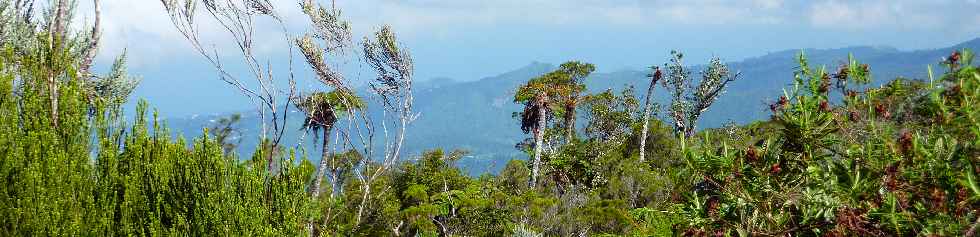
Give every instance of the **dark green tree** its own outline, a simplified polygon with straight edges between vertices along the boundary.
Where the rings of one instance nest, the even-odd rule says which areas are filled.
[[[567,84],[561,87],[566,91],[561,93],[566,98],[561,98],[563,104],[562,111],[564,125],[566,143],[572,142],[576,134],[576,117],[577,108],[581,101],[582,94],[586,91],[586,87],[584,81],[591,73],[595,71],[595,67],[593,64],[576,61],[570,61],[561,64],[558,70],[563,77],[566,77],[562,83]]]
[[[241,114],[237,113],[228,116],[219,118],[212,127],[209,128],[210,135],[214,137],[217,143],[221,144],[225,153],[228,154],[232,154],[238,146],[241,141],[241,137],[243,135],[237,126],[241,119]]]

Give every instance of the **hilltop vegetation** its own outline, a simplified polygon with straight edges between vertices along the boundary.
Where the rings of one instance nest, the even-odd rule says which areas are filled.
[[[574,60],[514,86],[515,94],[505,102],[523,108],[499,112],[513,124],[509,129],[526,134],[515,148],[529,159],[511,159],[498,175],[469,176],[456,165],[467,151],[435,149],[418,156],[409,156],[401,147],[415,120],[411,57],[388,26],[363,38],[361,53],[375,73],[370,94],[354,94],[347,78],[324,63],[338,49],[353,50],[349,25],[337,10],[307,1],[301,3],[315,30],[294,41],[310,68],[331,91],[306,93],[234,83],[244,80],[279,81],[258,64],[255,78],[221,77],[255,100],[261,114],[261,132],[241,132],[231,125],[241,118],[229,118],[195,139],[176,138],[145,101],[139,104],[134,121],[124,121],[121,108],[138,80],[127,74],[123,56],[106,75],[89,71],[93,51],[98,48],[98,27],[71,27],[68,1],[60,0],[40,19],[32,16],[34,10],[0,1],[0,226],[1,236],[61,235],[292,236],[828,236],[977,236],[980,224],[980,74],[970,49],[954,50],[939,63],[942,67],[926,69],[927,80],[897,79],[875,84],[873,67],[853,57],[839,59],[840,64],[815,65],[802,52],[795,57],[796,70],[787,73],[785,93],[770,100],[768,118],[745,124],[697,130],[702,114],[720,102],[729,83],[746,79],[734,67],[714,58],[703,67],[689,67],[681,53],[650,69],[642,90],[631,88],[592,91],[587,88],[594,65]],[[293,105],[303,112],[302,131],[319,140],[319,160],[282,139],[283,133],[300,128],[281,119]],[[162,1],[179,30],[193,29],[193,1]],[[277,19],[264,0],[242,9],[205,2],[208,11]],[[250,157],[240,157],[229,137],[254,135],[261,142]],[[664,109],[650,109],[652,88],[664,88],[669,94]],[[214,16],[233,23],[243,18]],[[193,31],[188,31],[188,42],[197,43]],[[373,105],[384,114],[368,113]]]
[[[497,172],[512,158],[523,158],[523,154],[513,149],[513,145],[523,139],[521,131],[512,129],[515,123],[509,112],[521,109],[519,105],[509,102],[518,85],[556,69],[556,65],[541,63],[531,63],[522,67],[496,75],[470,81],[450,81],[446,78],[433,81],[420,81],[417,86],[415,106],[420,116],[414,124],[406,142],[406,148],[410,154],[421,154],[426,150],[440,147],[451,143],[454,147],[471,151],[470,155],[462,159],[461,163],[469,173],[477,175],[486,172]],[[768,118],[770,114],[766,102],[781,95],[784,88],[791,86],[792,69],[796,67],[795,58],[801,50],[788,50],[739,61],[729,61],[732,68],[742,73],[743,80],[732,82],[714,107],[707,111],[699,123],[699,128],[717,128],[731,122],[742,125]],[[953,51],[965,48],[980,48],[980,38],[953,46],[930,50],[904,51],[883,48],[859,47],[836,49],[805,49],[808,59],[815,65],[838,65],[851,53],[873,67],[874,79],[868,86],[879,86],[896,78],[927,79],[926,66],[940,67],[939,60]],[[645,95],[647,70],[633,70],[609,71],[599,67],[585,82],[590,93],[600,93],[608,89],[619,91],[631,86],[642,93],[635,93],[638,100],[643,100]],[[169,117],[165,119],[175,132],[187,136],[201,136],[201,127],[214,127],[218,119],[232,115],[227,111],[215,111],[221,113],[181,118]],[[256,132],[260,122],[256,113],[248,111],[239,111],[244,117],[238,127]],[[259,142],[259,136],[243,137],[238,150],[239,154],[250,154]],[[294,133],[286,138],[293,143],[305,142],[306,150],[319,150],[310,139],[301,139],[300,134]],[[668,103],[668,97],[663,88],[657,87],[654,94],[655,102],[661,105]],[[290,115],[292,126],[299,127],[303,116],[298,112],[294,115]]]

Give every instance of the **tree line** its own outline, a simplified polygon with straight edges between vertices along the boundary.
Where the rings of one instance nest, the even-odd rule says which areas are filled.
[[[851,57],[829,67],[810,64],[802,52],[797,59],[798,67],[786,75],[793,84],[770,104],[771,118],[748,124],[698,129],[698,120],[741,74],[716,58],[698,70],[684,64],[684,54],[674,51],[666,63],[651,67],[643,97],[632,88],[589,93],[584,82],[597,67],[583,61],[571,61],[516,88],[512,101],[525,107],[514,113],[515,127],[529,136],[514,147],[526,153],[528,158],[511,160],[500,173],[469,177],[455,165],[467,151],[438,149],[419,154],[406,154],[401,149],[412,122],[420,116],[413,109],[413,59],[392,28],[384,25],[357,41],[339,8],[307,0],[297,2],[311,30],[298,36],[288,31],[277,9],[267,0],[160,0],[176,29],[228,86],[250,100],[263,121],[260,134],[240,134],[234,125],[241,117],[229,117],[197,138],[174,137],[145,100],[139,103],[133,121],[125,121],[122,108],[140,79],[127,71],[125,53],[103,74],[90,70],[100,43],[99,0],[93,0],[96,19],[91,26],[76,26],[73,1],[55,0],[46,5],[21,0],[0,2],[0,225],[0,235],[110,235],[415,236],[847,236],[975,236],[980,223],[980,100],[980,75],[970,50],[952,52],[927,79],[895,79],[874,87],[871,67]],[[252,50],[259,21],[271,22],[289,45],[280,58],[260,59]],[[234,43],[241,60],[228,62],[199,35],[199,16],[214,20]],[[301,130],[318,142],[320,152],[309,152],[282,142],[290,107],[305,112]],[[327,91],[299,91],[296,87],[294,60],[310,70]],[[233,136],[259,136],[263,141],[250,158],[234,154]],[[341,60],[359,61],[375,72],[369,79],[348,75],[334,67]],[[367,80],[371,93],[357,94],[351,86],[355,80]],[[287,59],[289,70],[273,70],[264,60]],[[669,103],[661,105],[652,100],[658,86],[668,93]],[[243,76],[227,70],[229,63],[241,63],[249,72]],[[383,114],[366,113],[368,101],[376,101]]]

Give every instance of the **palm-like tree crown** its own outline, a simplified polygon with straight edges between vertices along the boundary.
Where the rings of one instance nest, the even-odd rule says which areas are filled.
[[[350,110],[357,109],[361,109],[365,107],[364,101],[359,97],[350,92],[343,90],[336,90],[329,92],[316,92],[300,98],[300,102],[297,102],[297,107],[306,113],[306,117],[303,123],[303,129],[309,129],[315,133],[321,129],[329,129],[339,118],[343,116]]]
[[[521,113],[522,121],[522,128],[526,133],[536,126],[537,117],[542,115],[537,114],[537,105],[536,100],[543,99],[545,109],[558,116],[564,116],[565,108],[559,101],[565,100],[575,93],[581,92],[585,89],[583,85],[572,83],[572,74],[563,70],[557,70],[532,79],[517,89],[514,98],[514,103],[525,104],[525,111]]]

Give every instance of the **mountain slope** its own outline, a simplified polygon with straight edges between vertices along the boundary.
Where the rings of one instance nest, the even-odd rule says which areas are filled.
[[[423,82],[417,86],[415,108],[421,117],[411,127],[405,144],[409,154],[417,154],[427,149],[439,148],[471,150],[473,156],[460,163],[465,166],[476,167],[476,172],[491,171],[501,168],[509,158],[524,158],[513,146],[525,137],[518,127],[518,121],[511,116],[521,107],[511,101],[517,87],[529,79],[555,69],[554,64],[532,63],[524,67],[500,75],[469,82],[460,82],[445,78]],[[700,124],[701,128],[719,126],[727,122],[743,123],[766,118],[769,114],[766,103],[778,97],[791,82],[799,50],[786,50],[736,62],[730,62],[731,68],[742,73],[738,81],[732,83],[725,94],[705,114]],[[980,38],[950,47],[930,50],[904,51],[882,47],[853,47],[837,49],[803,49],[812,65],[827,65],[828,70],[833,70],[847,60],[848,54],[852,54],[860,61],[871,65],[875,85],[900,76],[910,78],[926,78],[926,65],[935,64],[955,49],[967,48],[980,49]],[[600,91],[609,88],[619,90],[628,86],[635,86],[638,93],[644,91],[647,86],[646,71],[626,70],[594,74],[586,81],[591,91]],[[202,127],[207,126],[217,115],[170,120],[174,128],[186,135],[199,135]],[[298,112],[290,114],[292,131],[287,135],[286,144],[298,144],[303,136],[298,130],[302,115]],[[246,138],[240,150],[241,154],[249,154],[256,143],[253,138]],[[253,116],[245,116],[241,128],[257,128],[258,120]],[[665,91],[658,87],[655,100],[666,103]],[[307,150],[314,151],[310,137],[304,137]],[[316,153],[310,157],[320,157]]]

